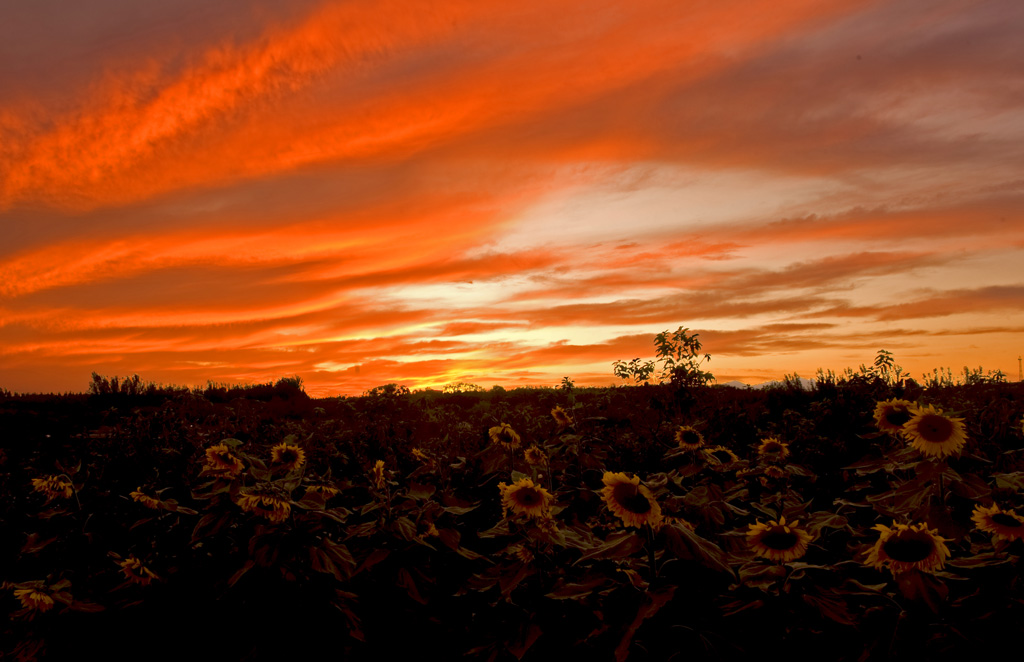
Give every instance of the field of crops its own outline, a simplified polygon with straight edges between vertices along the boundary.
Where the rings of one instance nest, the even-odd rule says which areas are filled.
[[[374,660],[431,653],[439,660],[551,660],[570,652],[588,660],[794,659],[859,660],[926,656],[939,659],[1015,650],[1024,611],[1023,557],[1024,503],[1024,385],[1000,383],[931,389],[860,379],[803,391],[790,384],[766,390],[641,386],[606,389],[541,389],[445,394],[378,388],[364,397],[316,400],[300,397],[215,402],[188,392],[160,401],[109,395],[0,398],[0,598],[5,615],[0,655],[15,659],[123,658],[286,659],[302,652],[330,650],[335,659]]]

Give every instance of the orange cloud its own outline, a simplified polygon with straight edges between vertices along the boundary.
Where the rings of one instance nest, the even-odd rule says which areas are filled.
[[[892,305],[868,307],[848,306],[839,306],[818,312],[814,316],[866,317],[887,321],[943,317],[966,314],[995,313],[1002,311],[1017,312],[1024,309],[1024,284],[1010,286],[994,286],[972,289],[959,289],[923,297],[917,300]]]
[[[729,375],[777,370],[785,357],[862,356],[881,343],[933,358],[974,329],[986,329],[989,357],[1005,354],[1019,319],[1021,283],[1011,268],[985,271],[984,264],[1010,265],[1024,246],[1019,66],[1009,57],[1020,37],[1014,23],[986,8],[943,2],[718,2],[696,6],[659,0],[597,5],[581,2],[309,2],[226,16],[207,6],[210,28],[153,7],[100,22],[110,34],[134,26],[146,34],[103,45],[77,21],[54,21],[51,41],[3,40],[18,57],[0,75],[0,347],[0,378],[21,386],[88,372],[141,372],[149,379],[198,383],[303,375],[315,393],[356,392],[385,381],[550,383],[569,373],[585,383],[611,383],[610,361],[651,354],[650,335],[679,324],[694,323]],[[717,174],[730,188],[713,191]]]
[[[546,5],[542,13],[520,3],[478,3],[452,0],[413,12],[402,2],[325,4],[302,20],[268,26],[260,37],[239,45],[228,41],[199,53],[186,53],[186,65],[175,69],[159,62],[119,63],[85,100],[39,124],[28,119],[38,108],[3,109],[3,158],[9,169],[0,192],[0,209],[24,200],[83,207],[129,201],[170,190],[248,178],[328,161],[403,157],[435,144],[506,127],[647,78],[655,71],[686,70],[684,78],[703,74],[726,54],[748,48],[810,18],[839,11],[844,7],[796,0],[785,3],[729,3],[692,7],[654,0],[595,11],[591,4],[570,0]],[[431,58],[435,66],[425,70],[415,58]]]

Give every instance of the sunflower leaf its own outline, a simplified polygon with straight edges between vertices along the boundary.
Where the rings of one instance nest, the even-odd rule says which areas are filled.
[[[439,530],[438,535],[443,544],[468,560],[475,560],[485,558],[479,554],[460,545],[461,535],[458,530],[451,528],[443,528]]]
[[[996,480],[996,487],[1002,489],[1011,489],[1017,491],[1024,491],[1024,472],[1015,472],[1013,473],[1001,473],[993,474],[992,478]]]
[[[419,500],[428,499],[436,492],[436,486],[429,484],[410,483],[407,494],[411,497]]]
[[[739,570],[739,579],[745,585],[765,590],[775,584],[781,579],[785,577],[786,569],[780,565],[763,563],[759,561],[755,561],[742,565]]]
[[[410,541],[416,538],[416,524],[407,517],[403,516],[397,518],[393,526],[394,532],[404,539]]]
[[[604,577],[598,577],[582,583],[562,583],[553,590],[544,596],[558,600],[583,598],[593,593],[596,588],[604,584],[608,580]]]
[[[949,590],[947,586],[938,579],[920,572],[903,572],[896,576],[896,580],[903,596],[907,599],[924,603],[933,613],[938,613],[941,602],[945,601],[948,596]]]
[[[777,519],[778,517],[777,513],[773,510],[757,502],[752,502],[748,504],[752,509],[754,509],[773,520]]]
[[[96,613],[105,611],[105,607],[97,603],[87,601],[73,600],[68,606],[70,610],[86,613]]]
[[[352,572],[356,565],[355,561],[347,547],[328,538],[323,538],[321,542],[323,550],[329,558],[339,565],[341,569],[347,577],[351,577]]]
[[[758,609],[764,606],[765,604],[763,600],[758,599],[753,601],[735,600],[722,606],[722,613],[723,617],[729,617],[750,609]]]
[[[991,489],[985,481],[975,474],[966,474],[961,481],[954,482],[949,485],[950,491],[958,496],[973,500],[979,500],[989,496],[991,493]]]
[[[334,562],[330,559],[324,551],[317,547],[313,546],[308,549],[312,568],[315,572],[319,572],[332,575],[339,581],[343,581],[344,578]]]
[[[514,573],[511,572],[500,575],[498,581],[502,596],[507,598],[514,589],[527,577],[536,573],[536,570],[524,563],[517,563],[511,567],[515,569]]]
[[[986,553],[968,557],[964,557],[947,560],[945,565],[961,568],[969,568],[1010,564],[1015,561],[1015,557],[1009,557],[1003,554],[994,553]]]
[[[837,514],[824,511],[819,511],[811,514],[807,519],[807,530],[818,536],[822,528],[830,528],[841,529],[847,527],[848,521],[846,517]]]
[[[27,554],[37,554],[48,545],[58,539],[56,536],[40,541],[39,539],[39,535],[35,533],[30,533],[27,540],[20,553]]]
[[[888,586],[887,582],[877,584],[867,585],[861,583],[853,579],[846,579],[841,592],[853,595],[869,595],[874,596],[881,595],[883,590]]]
[[[616,662],[623,662],[628,658],[629,648],[636,633],[643,621],[653,616],[667,603],[671,600],[677,587],[673,585],[669,585],[660,589],[648,592],[645,596],[645,600],[640,606],[634,619],[628,627],[615,651]]]
[[[255,561],[249,558],[243,565],[243,566],[230,577],[227,583],[228,587],[234,586],[251,568],[255,566]]]
[[[645,546],[643,538],[629,531],[622,531],[609,537],[604,543],[584,554],[572,564],[576,565],[586,560],[596,559],[619,558],[630,556]]]
[[[528,650],[540,636],[543,631],[540,627],[533,623],[522,626],[516,639],[508,644],[507,650],[518,659],[522,659]]]
[[[386,549],[376,549],[366,557],[353,574],[357,574],[368,569],[381,562],[390,555],[390,551]]]
[[[822,616],[842,625],[853,626],[858,625],[852,618],[844,601],[827,596],[817,596],[805,593],[802,597],[805,603],[817,609]]]
[[[666,548],[680,558],[696,560],[706,567],[735,576],[733,569],[729,565],[727,556],[723,550],[713,543],[699,536],[686,526],[675,523],[663,527],[666,544]]]
[[[398,572],[398,576],[395,584],[400,587],[405,588],[407,593],[412,600],[424,605],[428,605],[428,599],[421,595],[412,576],[406,568],[400,568]]]
[[[304,510],[319,510],[324,508],[327,497],[321,493],[313,491],[307,491],[301,500],[291,502],[297,507]]]

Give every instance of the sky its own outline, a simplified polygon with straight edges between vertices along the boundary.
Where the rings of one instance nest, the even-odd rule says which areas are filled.
[[[14,392],[85,392],[92,372],[178,385],[260,383],[298,375],[311,396],[354,395],[392,381],[419,390],[462,381],[485,386],[613,385],[613,361],[654,357],[654,335],[683,326],[698,334],[717,380],[753,383],[870,363],[883,348],[915,379],[937,367],[1000,369],[1015,381],[1024,338],[1024,8],[1019,0],[715,0],[487,0],[297,0],[164,0],[0,1],[0,386]]]

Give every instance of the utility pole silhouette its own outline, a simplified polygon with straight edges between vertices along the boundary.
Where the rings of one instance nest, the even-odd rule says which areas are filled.
[[[1024,367],[1022,367],[1022,357],[1020,354],[1018,357],[1018,365],[1019,369],[1018,376],[1018,381],[1024,381]]]

